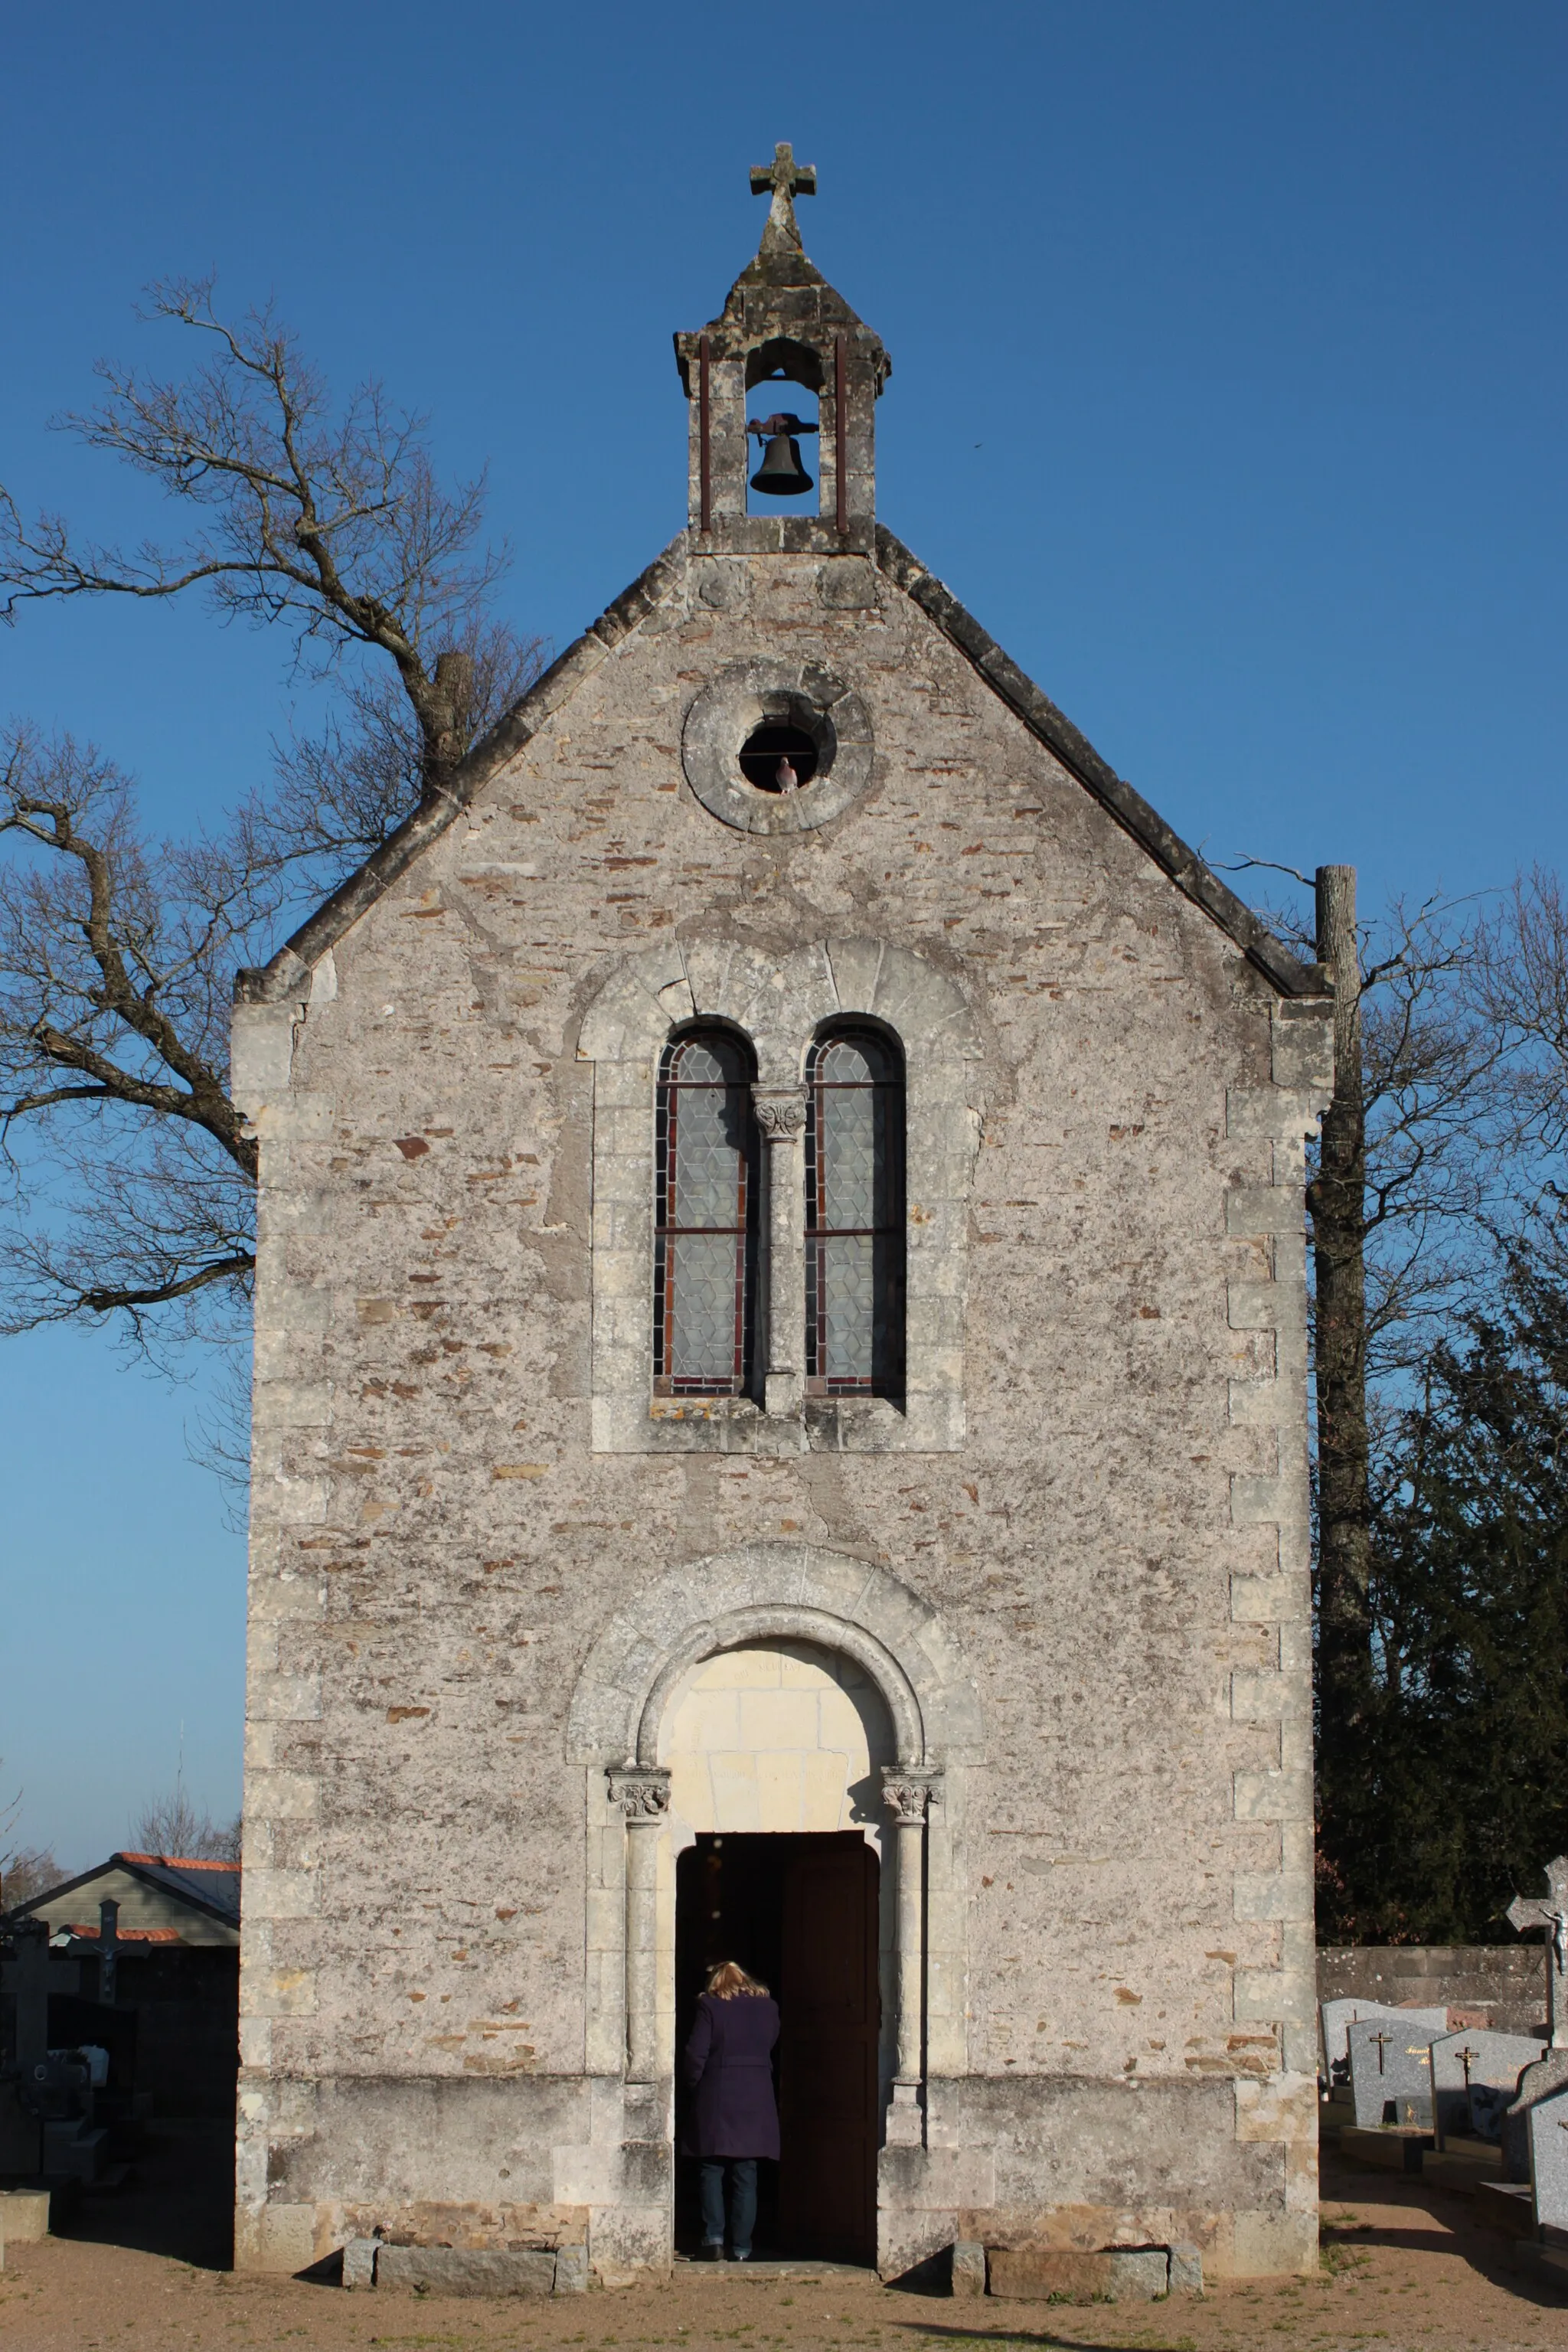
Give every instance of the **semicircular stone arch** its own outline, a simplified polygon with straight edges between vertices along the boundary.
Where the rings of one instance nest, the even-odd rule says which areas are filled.
[[[942,1769],[981,1760],[981,1724],[975,1689],[941,1619],[909,1586],[873,1562],[808,1545],[759,1544],[686,1563],[646,1588],[605,1625],[582,1667],[568,1716],[568,1751],[573,1762],[601,1768],[653,1764],[663,1708],[682,1675],[702,1659],[758,1640],[795,1638],[845,1654],[878,1685],[892,1721],[900,1763]]]
[[[894,1757],[880,1767],[882,1801],[897,1841],[896,1915],[887,1914],[892,2022],[889,2056],[898,2070],[887,2129],[890,2138],[918,2136],[917,2075],[963,2074],[966,2056],[967,1906],[963,1898],[970,1769],[983,1762],[981,1711],[973,1684],[938,1612],[879,1564],[826,1548],[764,1542],[683,1563],[643,1588],[604,1626],[582,1666],[567,1714],[569,1760],[583,1769],[588,1864],[587,2044],[592,2069],[641,2082],[664,2079],[673,2066],[674,1853],[682,1832],[670,1813],[671,1777],[660,1741],[703,1663],[732,1652],[753,1659],[770,1644],[796,1645],[845,1661],[873,1686],[888,1723]]]
[[[778,958],[752,942],[678,940],[628,958],[611,971],[584,1008],[576,1047],[578,1058],[606,1064],[650,1063],[676,1027],[702,1017],[729,1021],[750,1035],[757,1052],[759,1082],[769,1087],[801,1084],[808,1044],[822,1022],[856,1014],[881,1021],[900,1036],[906,1051],[950,1065],[978,1066],[980,1048],[967,999],[955,981],[912,950],[873,938],[809,943]],[[964,1092],[976,1090],[977,1068]]]

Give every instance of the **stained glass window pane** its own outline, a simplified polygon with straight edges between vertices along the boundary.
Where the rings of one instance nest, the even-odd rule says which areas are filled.
[[[737,1238],[729,1234],[683,1234],[671,1240],[671,1372],[677,1379],[726,1384],[733,1380],[736,1371]]]
[[[824,1088],[820,1118],[822,1163],[821,1224],[827,1230],[868,1228],[879,1223],[879,1174],[885,1175],[885,1120],[876,1089],[868,1086]]]
[[[876,1308],[873,1236],[863,1234],[826,1240],[819,1244],[822,1259],[822,1291],[820,1360],[821,1374],[830,1382],[870,1383],[875,1370],[873,1339]]]
[[[696,1038],[683,1041],[672,1054],[670,1076],[684,1083],[725,1085],[737,1082],[741,1075],[738,1054],[727,1043]]]
[[[807,1234],[806,1300],[808,1381],[820,1391],[899,1392],[902,1378],[903,1316],[903,1071],[895,1047],[868,1031],[824,1038],[809,1060],[805,1159]]]
[[[675,1108],[674,1223],[678,1228],[735,1227],[742,1220],[741,1190],[743,1161],[745,1106],[742,1088],[720,1085],[687,1086],[679,1086]]]
[[[869,1041],[838,1039],[831,1042],[822,1049],[817,1065],[817,1075],[825,1084],[868,1084],[884,1074],[880,1066],[873,1066]],[[882,1057],[879,1055],[876,1060],[879,1066]]]
[[[731,1394],[744,1389],[750,1362],[757,1253],[756,1137],[750,1098],[749,1056],[740,1040],[712,1034],[686,1037],[668,1049],[659,1077],[657,1137],[654,1369],[664,1392]]]

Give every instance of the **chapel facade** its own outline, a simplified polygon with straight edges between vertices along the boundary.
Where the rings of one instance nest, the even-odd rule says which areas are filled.
[[[1324,975],[1284,950],[877,518],[874,424],[888,353],[804,255],[793,203],[812,184],[779,150],[761,248],[710,324],[675,340],[690,425],[688,525],[466,764],[458,795],[426,807],[236,995],[234,1095],[260,1138],[237,2262],[296,2272],[352,2240],[559,2250],[562,2278],[661,2273],[689,2242],[676,2054],[704,1967],[734,1956],[778,1992],[784,2157],[764,2194],[761,2242],[908,2273],[950,2249],[1198,2245],[1211,2276],[1304,2270],[1317,2252],[1303,1150],[1332,1079]]]

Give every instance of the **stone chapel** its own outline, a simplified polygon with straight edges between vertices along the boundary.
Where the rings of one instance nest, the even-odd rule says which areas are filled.
[[[1097,752],[878,516],[874,427],[889,355],[803,252],[794,202],[816,183],[784,147],[752,184],[770,203],[760,248],[710,324],[675,338],[689,447],[687,525],[467,762],[458,795],[426,804],[236,995],[233,1087],[262,1145],[255,1364],[237,2262],[296,2272],[353,2240],[558,2252],[558,2277],[616,2282],[665,2271],[693,2242],[677,2060],[704,1968],[734,1956],[778,1994],[784,2158],[765,2183],[759,2244],[909,2273],[950,2250],[1198,2246],[1212,2276],[1311,2267],[1317,2227],[1303,1151],[1332,1079],[1325,975],[1296,961]]]

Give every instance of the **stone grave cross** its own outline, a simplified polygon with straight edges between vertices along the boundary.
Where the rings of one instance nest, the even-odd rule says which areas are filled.
[[[816,167],[795,164],[791,143],[783,142],[776,146],[773,164],[750,168],[750,185],[752,194],[771,195],[770,214],[764,238],[771,243],[777,237],[798,249],[801,241],[792,200],[795,195],[814,195],[816,192]]]
[[[1381,2075],[1385,2070],[1385,2053],[1387,2046],[1399,2038],[1385,2032],[1380,2031],[1367,2038],[1370,2042],[1375,2043],[1378,2049],[1378,2071]]]
[[[1568,2048],[1568,1856],[1559,1856],[1546,1866],[1547,1893],[1544,1898],[1516,1897],[1505,1916],[1518,1932],[1540,1926],[1547,1930],[1546,1943],[1549,2041],[1553,2049]]]

